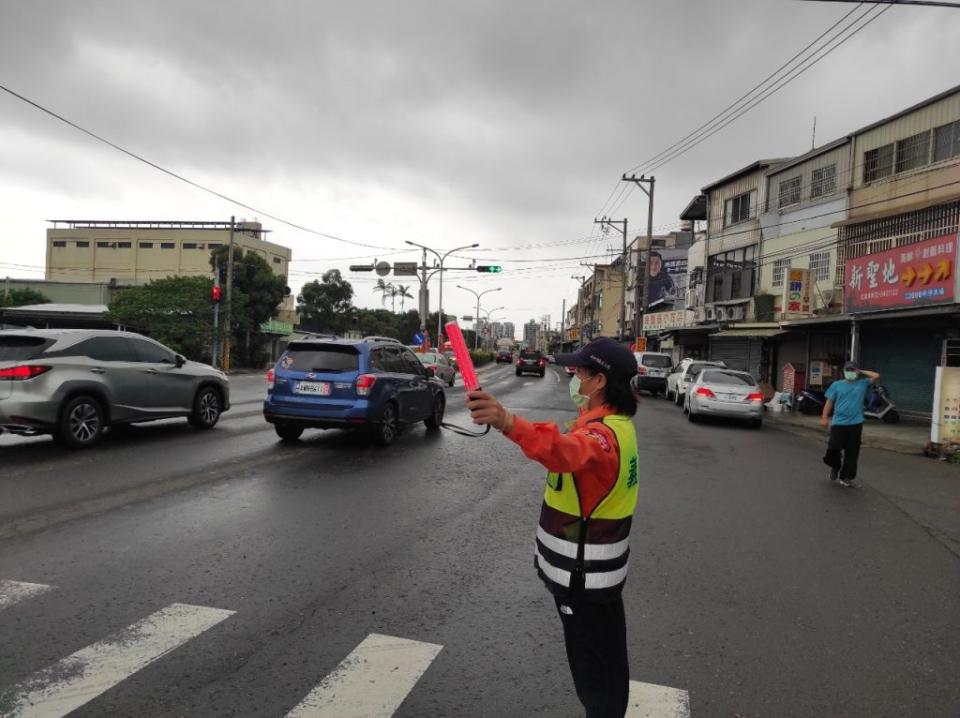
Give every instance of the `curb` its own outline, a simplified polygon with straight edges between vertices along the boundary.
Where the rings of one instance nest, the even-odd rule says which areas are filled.
[[[918,445],[912,442],[892,440],[888,437],[877,437],[865,432],[862,439],[861,447],[888,451],[894,453],[913,456],[924,456],[924,444]],[[825,441],[828,435],[827,431],[820,428],[809,427],[780,419],[775,419],[768,413],[765,419],[768,424],[797,435],[820,438]]]

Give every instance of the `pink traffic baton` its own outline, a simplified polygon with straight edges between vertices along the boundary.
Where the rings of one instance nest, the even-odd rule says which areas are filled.
[[[451,321],[445,325],[446,333],[457,361],[458,367],[463,377],[465,387],[467,392],[478,390],[479,386],[473,362],[462,333],[456,321]]]

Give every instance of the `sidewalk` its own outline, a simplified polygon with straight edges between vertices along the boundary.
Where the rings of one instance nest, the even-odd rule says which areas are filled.
[[[861,444],[865,447],[880,449],[908,455],[923,455],[925,445],[930,441],[930,424],[901,422],[897,424],[886,424],[880,421],[867,419],[864,426]],[[774,412],[768,410],[765,415],[766,421],[785,430],[800,434],[813,434],[825,438],[827,430],[819,425],[820,417],[805,415],[795,411]]]

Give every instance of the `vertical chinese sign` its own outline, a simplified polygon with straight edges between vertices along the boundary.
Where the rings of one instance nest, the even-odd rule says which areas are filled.
[[[809,316],[811,312],[810,295],[810,269],[785,269],[784,292],[782,300],[782,313],[784,318],[799,316]]]
[[[853,259],[846,261],[844,298],[846,311],[850,313],[953,303],[957,295],[955,269],[958,245],[957,234],[953,233],[921,242]]]
[[[960,443],[960,367],[937,367],[936,372],[933,413],[933,420],[931,424],[931,440],[937,443]]]

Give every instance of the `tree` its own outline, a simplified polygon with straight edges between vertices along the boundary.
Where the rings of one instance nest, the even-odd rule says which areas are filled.
[[[400,297],[401,305],[401,314],[404,310],[405,300],[406,298],[413,299],[413,296],[410,292],[410,286],[406,285],[398,284],[395,289],[396,293],[396,296]]]
[[[256,252],[235,248],[234,255],[232,297],[232,320],[233,344],[238,350],[236,363],[258,365],[257,356],[265,342],[260,331],[260,326],[276,314],[277,308],[290,291],[285,277],[276,275],[267,261]],[[211,267],[220,272],[221,285],[226,286],[226,274],[228,247],[224,246],[214,250],[211,254]]]
[[[208,277],[170,277],[153,281],[143,286],[122,288],[116,292],[108,308],[107,316],[110,321],[142,332],[189,358],[196,360],[209,360],[212,344],[212,317],[213,309],[210,299],[213,280]]]
[[[41,293],[29,288],[20,288],[7,291],[0,295],[0,307],[14,307],[38,304],[50,303],[50,299]]]
[[[339,270],[331,269],[322,275],[321,281],[315,280],[304,285],[297,299],[297,310],[301,315],[301,325],[319,331],[342,333],[352,325],[352,308],[353,288],[342,276]]]
[[[372,288],[374,293],[380,293],[382,296],[382,302],[384,306],[388,298],[395,299],[395,290],[392,283],[385,282],[382,278],[378,278],[376,285]]]

